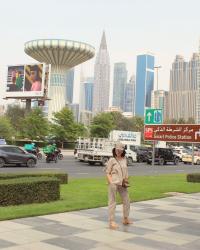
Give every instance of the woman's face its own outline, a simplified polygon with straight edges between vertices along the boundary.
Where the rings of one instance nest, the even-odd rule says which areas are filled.
[[[123,150],[119,149],[115,149],[115,152],[118,157],[122,157],[121,156],[123,152]]]
[[[36,71],[31,71],[30,73],[30,77],[32,81],[35,81],[36,79],[36,74],[37,76]]]

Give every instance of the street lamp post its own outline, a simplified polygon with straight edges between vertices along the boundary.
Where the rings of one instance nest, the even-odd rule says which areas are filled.
[[[157,75],[157,91],[158,89],[158,70],[163,67],[159,65],[160,66],[154,66],[154,69],[156,69]]]
[[[156,142],[154,140],[153,142],[153,146],[152,159],[152,166],[154,166],[155,156],[155,146]],[[158,65],[160,66],[154,66],[154,70],[155,68],[157,72],[157,92],[158,90],[158,70],[163,66]]]

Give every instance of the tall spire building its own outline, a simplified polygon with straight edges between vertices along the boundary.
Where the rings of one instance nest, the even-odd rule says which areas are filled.
[[[110,84],[110,63],[109,54],[108,54],[106,41],[105,32],[103,32],[103,33],[99,50],[97,54],[94,69],[94,82],[93,103],[93,113],[95,114],[107,110],[109,106],[109,102]]]

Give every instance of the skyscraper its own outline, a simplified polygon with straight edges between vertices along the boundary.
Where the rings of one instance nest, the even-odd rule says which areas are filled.
[[[113,90],[113,106],[120,107],[122,111],[123,110],[124,110],[125,91],[125,86],[127,83],[127,75],[126,64],[122,62],[118,63],[115,63],[114,66],[114,73]]]
[[[73,94],[74,78],[74,68],[70,69],[67,73],[66,80],[66,103],[71,104],[73,101]]]
[[[92,116],[93,100],[93,92],[94,82],[94,78],[90,77],[87,78],[81,77],[80,90],[80,105],[79,118],[79,122],[83,123],[84,125],[89,126],[92,120]]]
[[[91,111],[92,113],[93,103],[93,92],[94,82],[94,78],[90,77],[89,77],[84,80],[84,81],[79,84],[81,84],[80,89],[80,111],[86,111],[84,110]]]
[[[93,93],[94,83],[94,79],[92,78],[87,78],[85,83],[84,81],[85,102],[85,110],[90,111],[92,111],[93,107]]]
[[[79,120],[79,104],[75,103],[71,103],[73,104],[68,104],[67,107],[72,111],[74,118],[75,122],[78,122]]]
[[[109,102],[110,82],[110,63],[109,54],[108,54],[106,41],[105,32],[103,32],[99,50],[97,54],[94,69],[94,82],[93,103],[93,112],[96,113],[105,111],[109,106]]]
[[[168,107],[167,103],[168,99],[168,91],[162,90],[154,90],[156,91],[152,91],[151,102],[151,107],[157,109],[162,109],[163,111],[163,115],[164,119],[168,118],[168,114],[167,116],[168,111]]]
[[[153,90],[154,86],[154,56],[147,54],[143,54],[145,55],[141,55],[137,56],[137,60],[136,79],[136,98],[135,111],[136,115],[144,116],[144,111],[145,107],[151,107],[151,91]]]
[[[200,97],[199,93],[200,87],[200,54],[195,52],[189,62],[185,62],[183,57],[178,54],[172,64],[172,68],[170,72],[170,78],[169,101],[169,118],[179,119],[182,118],[186,120],[186,122],[189,118],[193,118],[198,124],[200,121]]]
[[[125,90],[124,107],[124,112],[128,112],[133,114],[134,116],[135,114],[135,76],[131,76],[129,83],[128,82],[125,86]]]

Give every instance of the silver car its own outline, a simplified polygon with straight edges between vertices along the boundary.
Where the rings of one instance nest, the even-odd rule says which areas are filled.
[[[17,146],[9,145],[0,145],[0,168],[3,167],[8,164],[13,164],[17,166],[19,166],[24,165],[28,167],[35,167],[37,162],[37,159],[35,155],[29,153]]]

